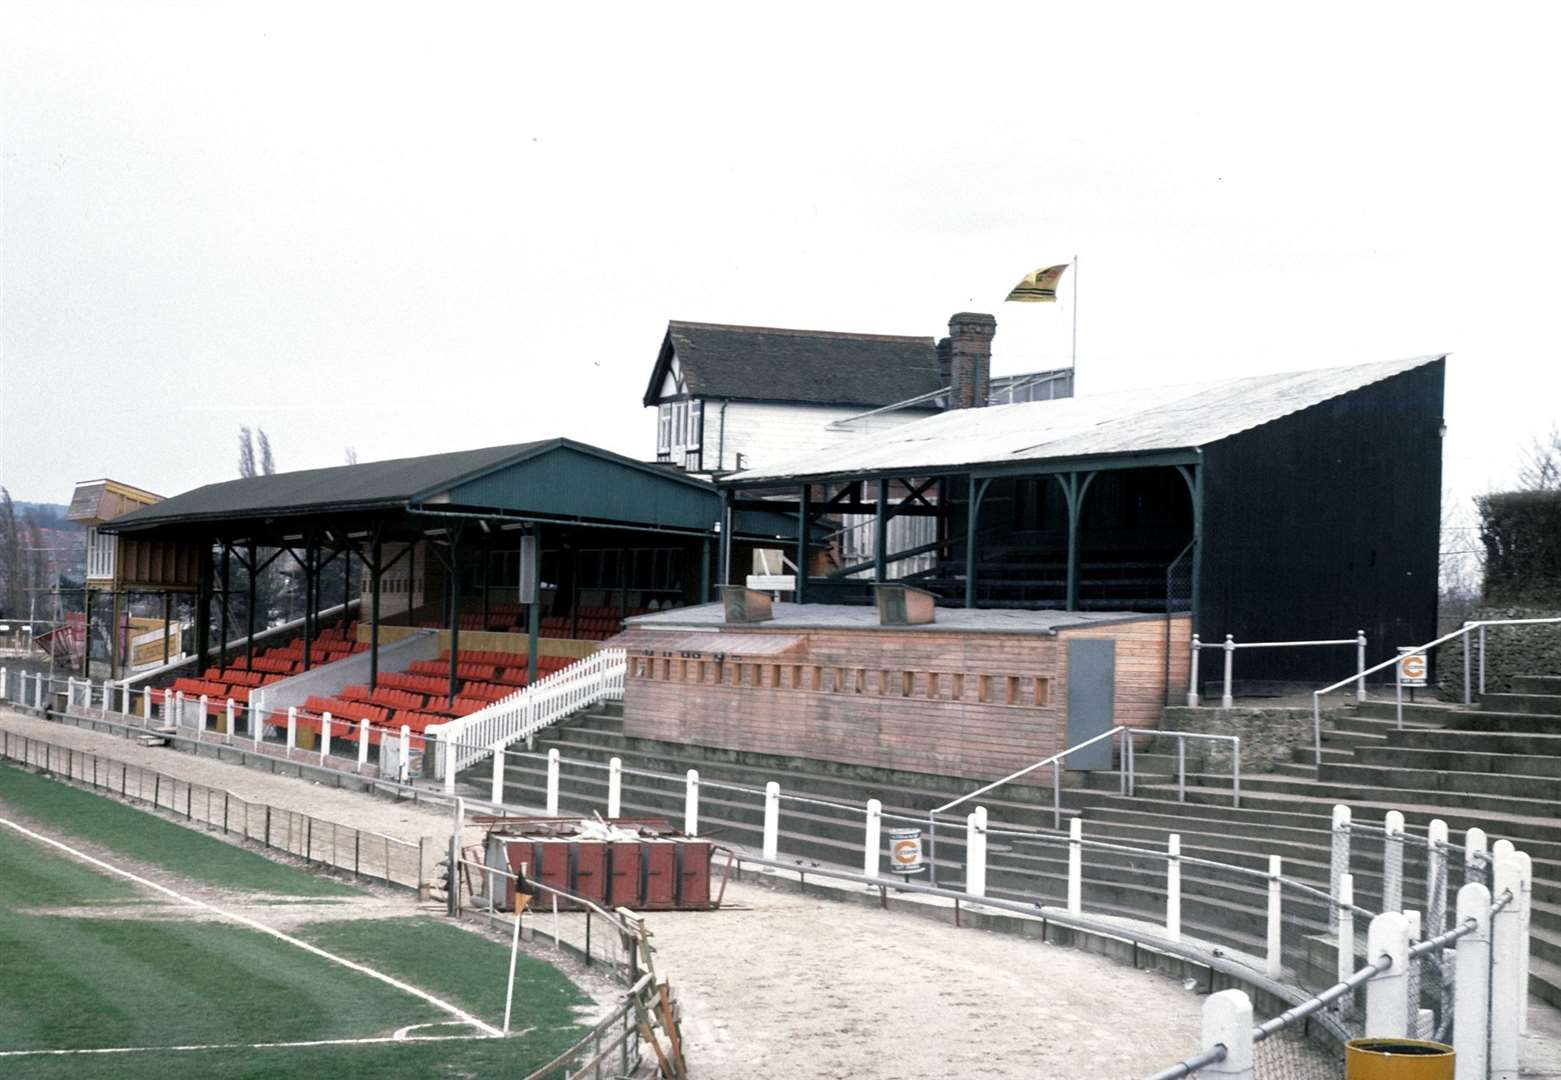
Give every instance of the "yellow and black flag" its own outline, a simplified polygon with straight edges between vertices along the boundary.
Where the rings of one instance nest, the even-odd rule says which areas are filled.
[[[1071,265],[1065,263],[1034,271],[1024,277],[1007,295],[1004,302],[1057,302],[1057,287],[1064,272]]]

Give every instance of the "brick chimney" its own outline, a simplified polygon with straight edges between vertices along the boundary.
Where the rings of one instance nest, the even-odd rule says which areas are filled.
[[[949,407],[954,409],[984,407],[988,404],[992,341],[996,328],[995,318],[990,314],[962,312],[952,316],[949,323],[950,335],[950,380],[951,390]]]

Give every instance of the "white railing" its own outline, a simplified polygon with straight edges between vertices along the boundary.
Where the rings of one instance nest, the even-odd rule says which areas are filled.
[[[1357,652],[1356,694],[1358,700],[1365,700],[1366,651],[1367,639],[1363,630],[1358,630],[1355,638],[1343,639],[1262,642],[1238,642],[1228,633],[1223,642],[1202,643],[1197,633],[1192,636],[1189,690],[1187,696],[1187,706],[1198,707],[1201,701],[1199,685],[1200,650],[1216,649],[1224,652],[1223,684],[1221,708],[1233,708],[1233,665],[1235,652],[1239,649],[1338,646],[1355,645]]]
[[[527,738],[565,717],[602,700],[622,700],[626,673],[626,654],[622,648],[605,648],[476,712],[427,730],[438,737],[440,766],[446,792],[453,792],[456,773],[523,738]]]
[[[1406,657],[1417,656],[1428,659],[1429,650],[1459,638],[1463,639],[1463,704],[1472,704],[1471,677],[1471,632],[1477,632],[1479,647],[1479,683],[1482,694],[1485,686],[1485,656],[1486,652],[1485,629],[1492,626],[1561,625],[1561,617],[1524,619],[1483,620],[1465,623],[1462,627],[1425,644],[1408,650],[1328,686],[1313,692],[1314,747],[1315,761],[1318,766],[1322,765],[1321,716],[1321,697],[1354,682],[1363,685],[1365,676],[1395,666],[1396,720],[1398,729],[1403,728],[1403,707],[1402,692],[1404,684],[1402,663]]]

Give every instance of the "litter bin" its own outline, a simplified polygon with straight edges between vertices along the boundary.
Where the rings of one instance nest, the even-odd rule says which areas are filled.
[[[1363,1038],[1347,1042],[1345,1056],[1345,1080],[1454,1080],[1455,1051],[1452,1047],[1437,1042],[1395,1038]]]

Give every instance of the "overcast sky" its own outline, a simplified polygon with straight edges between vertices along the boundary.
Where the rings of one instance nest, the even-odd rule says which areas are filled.
[[[1522,444],[1561,414],[1556,322],[1561,225],[1556,5],[1288,5],[1143,5],[606,5],[164,4],[51,2],[0,7],[0,479],[19,500],[66,501],[75,481],[109,475],[166,494],[236,475],[238,426],[265,427],[281,469],[340,464],[349,445],[365,460],[566,435],[641,457],[654,455],[654,422],[639,401],[668,318],[936,336],[957,309],[994,312],[998,372],[1067,362],[1069,305],[1002,305],[1004,292],[1024,271],[1080,253],[1079,392],[1449,352],[1447,484],[1462,497],[1511,480]]]

